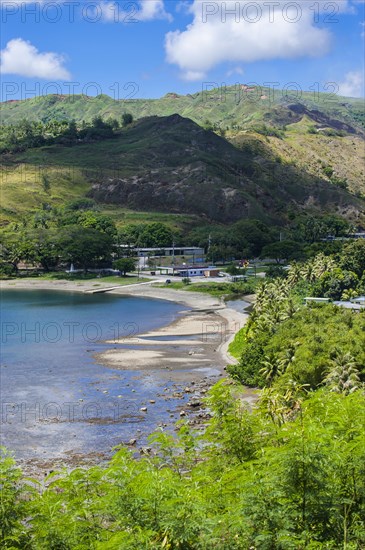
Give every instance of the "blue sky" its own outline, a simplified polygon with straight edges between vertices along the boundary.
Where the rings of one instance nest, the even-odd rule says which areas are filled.
[[[0,0],[1,6],[1,100],[19,99],[47,93],[84,93],[88,95],[107,94],[118,99],[129,97],[155,98],[172,91],[183,94],[201,90],[207,82],[231,84],[253,82],[261,85],[275,82],[276,87],[283,88],[291,81],[304,90],[314,86],[323,92],[328,82],[336,82],[335,90],[344,95],[359,97],[364,95],[364,0],[298,0],[294,2],[279,0],[241,0],[220,2],[204,0],[159,0],[62,2],[57,0],[34,3],[30,1]]]

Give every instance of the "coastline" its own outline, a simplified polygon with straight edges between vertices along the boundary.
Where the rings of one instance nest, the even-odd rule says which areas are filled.
[[[184,416],[189,424],[203,430],[210,415],[205,407],[204,398],[207,391],[221,378],[225,376],[226,365],[236,362],[228,353],[228,347],[238,330],[247,322],[249,315],[226,306],[223,300],[208,294],[152,286],[155,281],[110,289],[110,285],[98,285],[98,290],[104,287],[113,295],[127,296],[172,301],[190,309],[182,312],[172,322],[157,329],[121,340],[104,342],[105,350],[93,355],[94,361],[106,369],[135,372],[133,379],[135,384],[152,383],[156,389],[151,400],[140,402],[138,415],[151,419],[155,416],[154,407],[161,407],[168,412],[166,420],[156,419],[157,425],[165,429],[174,429],[175,422]],[[82,464],[88,465],[104,461],[110,457],[111,449],[89,453],[68,452],[57,458],[36,457],[19,460],[23,470],[36,477],[55,468],[65,466],[71,469]],[[13,280],[0,282],[0,290],[58,290],[66,292],[95,292],[94,281],[72,282],[68,281]],[[136,425],[132,422],[129,437],[122,438],[121,443],[137,451],[143,452],[149,432],[134,429]],[[248,404],[255,403],[256,395],[254,390],[246,388],[241,397]]]
[[[223,300],[208,294],[152,286],[155,282],[116,286],[111,287],[110,283],[99,283],[95,288],[95,281],[73,281],[61,280],[51,281],[32,279],[1,280],[0,285],[1,290],[57,290],[69,292],[91,293],[97,291],[106,291],[112,295],[130,296],[171,301],[191,308],[187,315],[152,333],[138,335],[135,339],[130,338],[128,344],[133,346],[146,345],[152,345],[148,338],[158,338],[162,337],[179,338],[185,335],[197,339],[196,341],[201,343],[206,338],[215,336],[214,346],[214,352],[220,356],[219,361],[221,372],[225,366],[236,361],[228,352],[228,347],[237,332],[247,322],[249,315],[227,307]],[[104,363],[109,364],[113,363],[113,368],[116,368],[116,360],[111,361],[112,353],[106,352],[97,357]],[[185,328],[181,328],[181,319],[186,319],[182,322]],[[126,340],[121,343],[126,345]],[[172,354],[172,358],[176,355]]]

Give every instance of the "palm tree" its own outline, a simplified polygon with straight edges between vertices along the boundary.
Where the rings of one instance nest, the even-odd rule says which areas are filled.
[[[283,400],[281,394],[272,388],[264,388],[261,393],[261,395],[258,404],[259,408],[263,413],[267,417],[271,418],[272,422],[280,427],[284,423],[286,410],[283,404]]]
[[[270,386],[274,379],[283,372],[282,364],[279,358],[275,354],[269,355],[271,356],[266,356],[262,362],[263,367],[260,370],[260,372],[265,379],[266,383]]]
[[[311,284],[314,283],[317,277],[317,275],[314,262],[313,261],[309,261],[303,266],[302,271],[302,278]]]
[[[296,262],[293,262],[290,267],[288,271],[288,275],[287,280],[290,286],[295,286],[302,278],[302,265]]]
[[[331,272],[336,266],[336,264],[333,258],[329,256],[325,256],[324,254],[319,254],[314,258],[313,262],[313,266],[316,277],[319,278],[325,273],[327,272]]]
[[[329,387],[330,391],[340,393],[349,394],[361,388],[363,385],[360,380],[359,372],[355,358],[348,352],[346,353],[338,353],[331,361],[328,372],[323,382]]]
[[[280,361],[282,366],[283,371],[284,371],[294,362],[295,358],[296,351],[301,342],[297,341],[295,342],[289,342],[287,349],[282,352]]]

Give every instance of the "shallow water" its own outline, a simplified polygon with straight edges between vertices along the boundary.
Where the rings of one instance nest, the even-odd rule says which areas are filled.
[[[108,452],[112,447],[133,437],[138,429],[141,437],[146,436],[161,422],[171,421],[170,414],[175,414],[173,403],[155,397],[171,389],[174,384],[161,381],[155,373],[144,373],[141,377],[137,371],[118,371],[96,363],[93,354],[111,348],[110,344],[102,344],[103,340],[138,334],[171,323],[185,307],[162,300],[114,296],[107,294],[87,294],[57,291],[23,290],[7,290],[1,292],[1,365],[0,369],[1,413],[1,444],[14,451],[17,458],[30,460],[96,452]],[[151,399],[156,399],[156,403],[148,407],[148,415],[139,409]]]
[[[227,307],[235,310],[241,312],[247,312],[246,310],[252,306],[252,304],[246,301],[241,298],[237,298],[237,299],[227,301],[226,304]]]

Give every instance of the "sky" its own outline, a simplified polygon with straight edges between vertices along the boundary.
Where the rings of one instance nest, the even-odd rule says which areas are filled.
[[[298,0],[294,2],[281,0],[228,0],[224,1],[196,0],[72,1],[0,0],[1,33],[0,56],[1,100],[21,99],[54,93],[95,95],[106,94],[116,99],[157,98],[171,92],[181,94],[192,93],[214,86],[245,84],[267,85],[273,88],[324,91],[354,97],[364,97],[364,53],[365,31],[364,20],[365,0]]]

